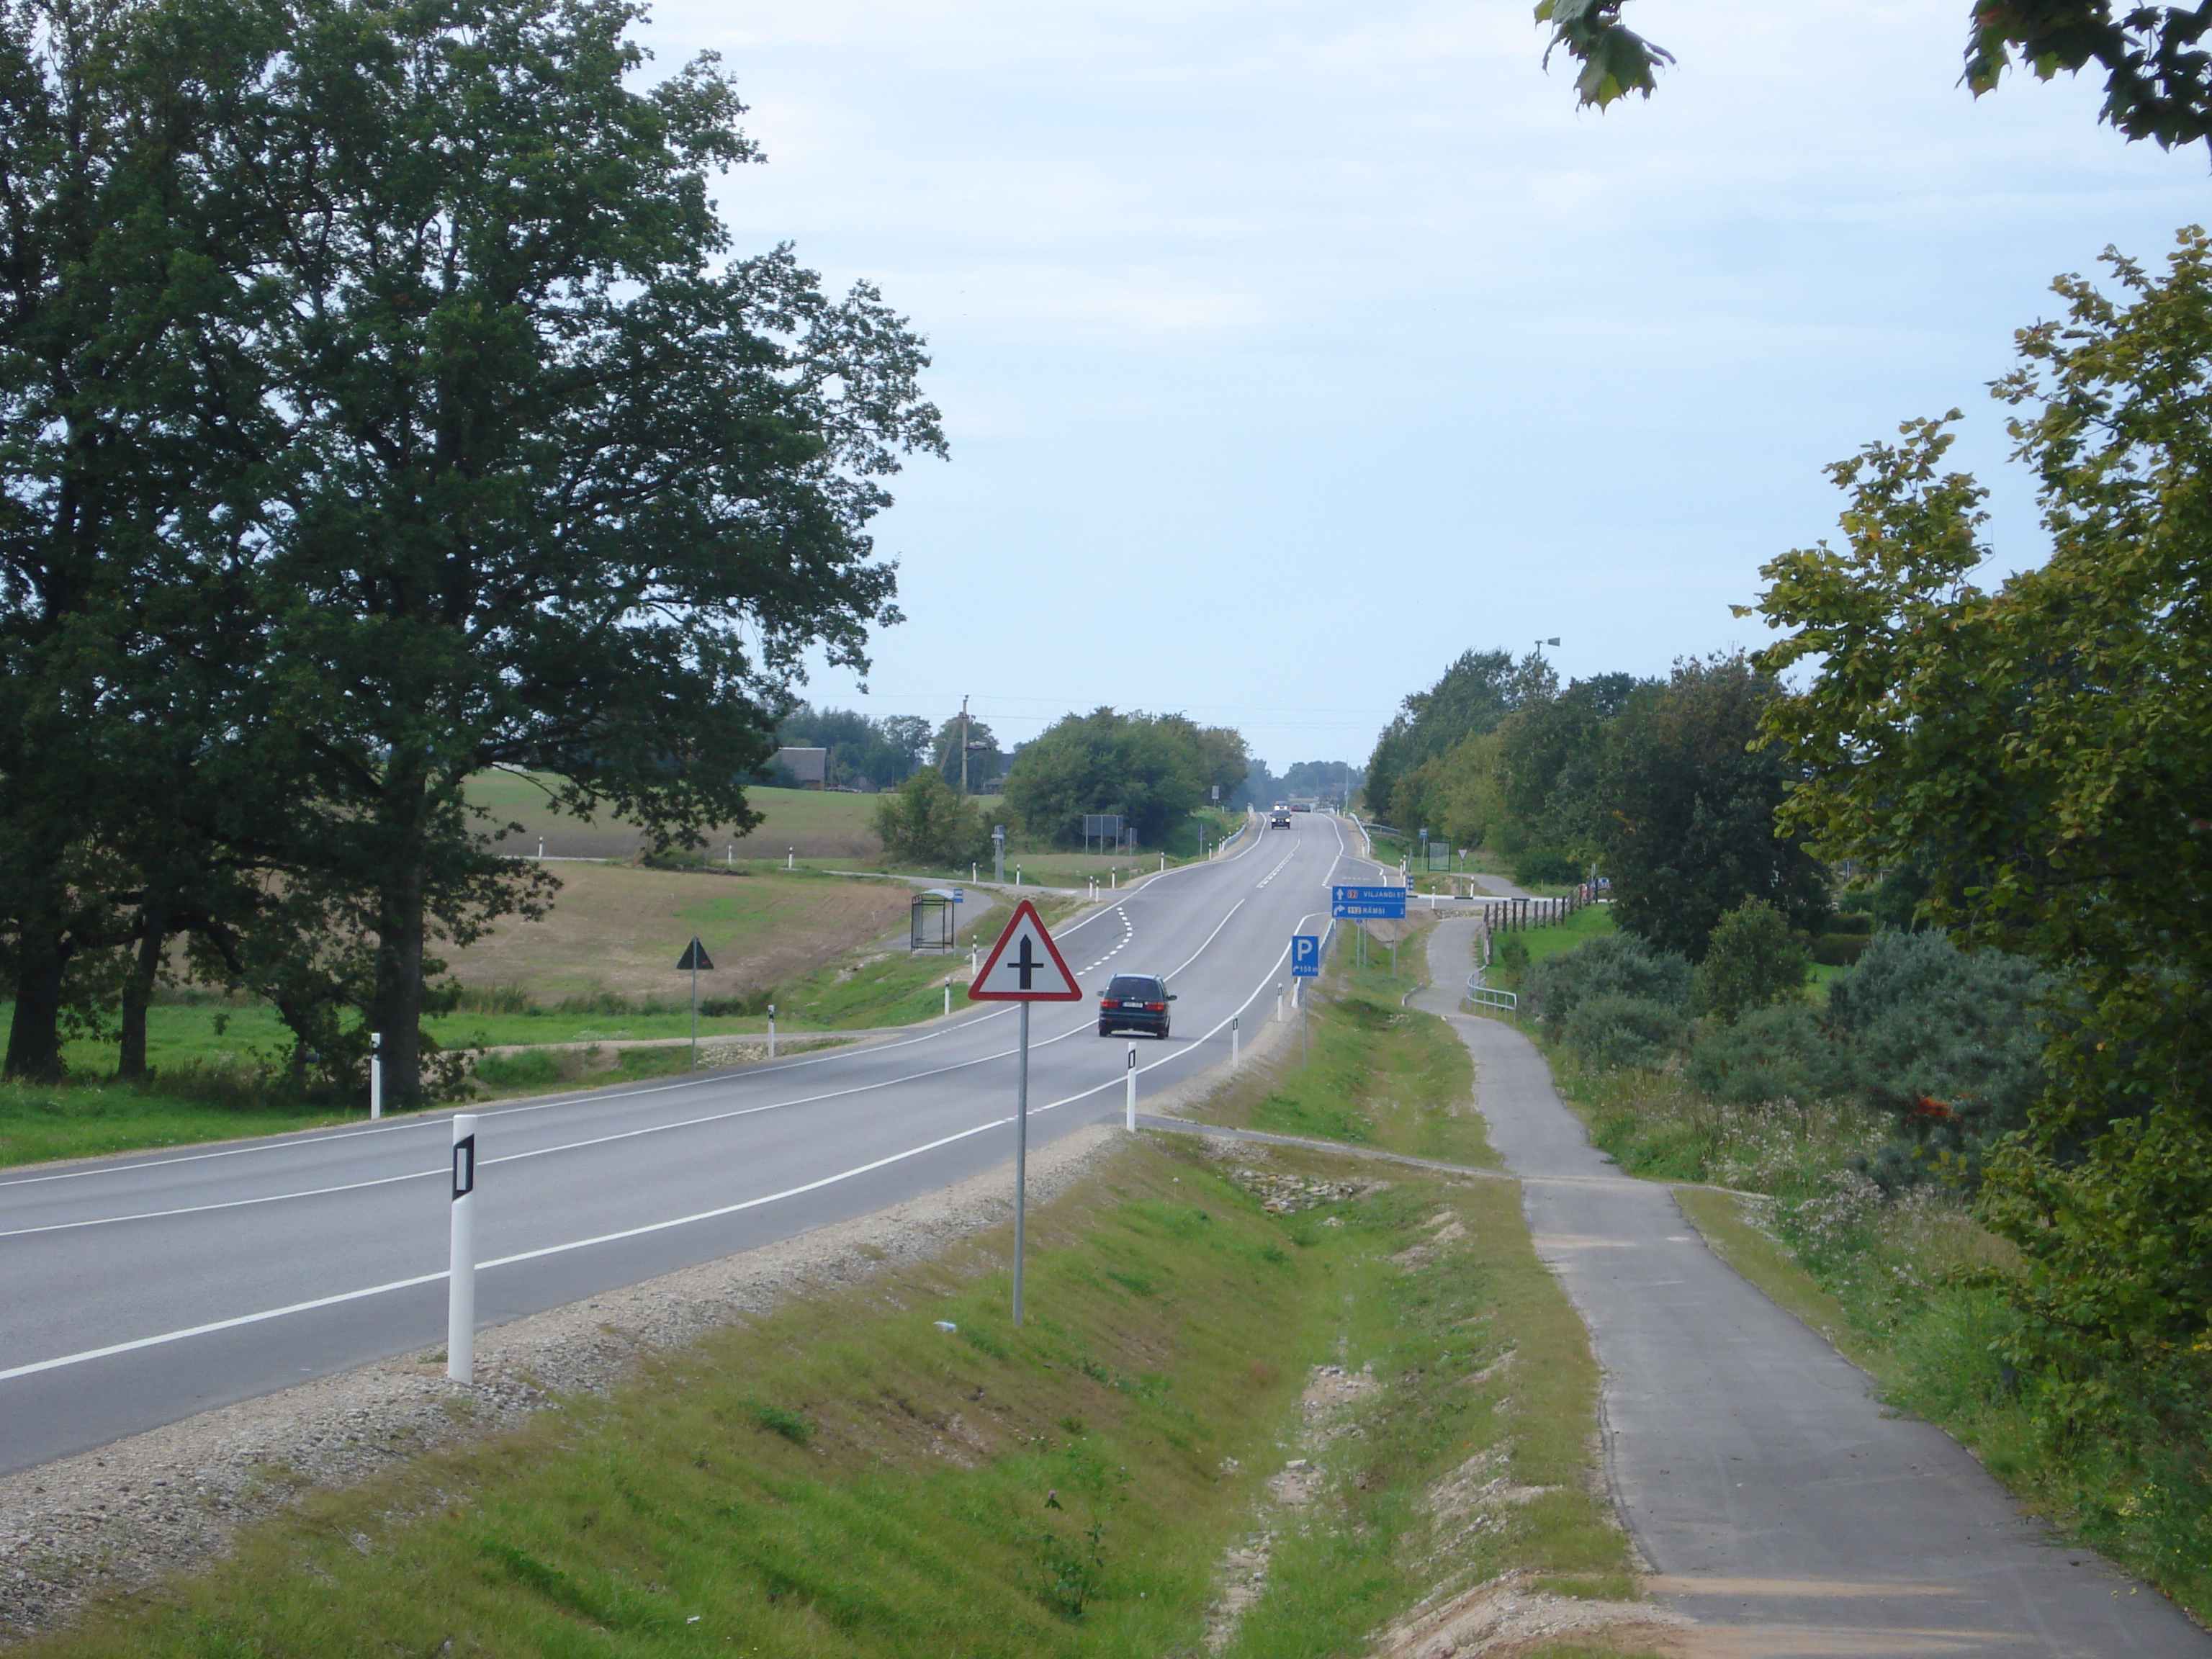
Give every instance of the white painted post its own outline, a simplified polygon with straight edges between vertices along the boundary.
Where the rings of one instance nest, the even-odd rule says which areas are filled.
[[[1126,1076],[1126,1101],[1125,1112],[1127,1131],[1133,1134],[1136,1132],[1136,1046],[1132,1042],[1127,1047],[1125,1073]]]
[[[1285,1018],[1284,994],[1279,988],[1275,1008],[1275,1023],[1282,1023]]]
[[[944,988],[944,1014],[949,1016],[951,1011],[951,987],[949,978]]]
[[[1015,879],[1014,885],[1018,890],[1022,884],[1022,866],[1017,863],[1015,872]]]
[[[1164,854],[1163,851],[1159,855],[1159,872],[1164,872]]]
[[[537,858],[542,861],[544,856],[544,839],[542,836],[538,838]]]
[[[977,873],[978,866],[976,862],[971,860],[971,884],[976,884],[978,878]]]
[[[1232,1070],[1238,1066],[1240,1060],[1240,1048],[1239,1018],[1232,1015],[1231,1029],[1232,1039]]]
[[[369,1073],[369,1115],[372,1121],[380,1120],[381,1115],[381,1075],[380,1033],[372,1032]]]
[[[978,945],[971,939],[970,953],[970,974],[971,981],[979,969]]]
[[[1118,869],[1109,871],[1109,890],[1118,890]]]
[[[733,842],[726,845],[726,867],[733,869],[734,850]]]
[[[795,847],[787,847],[787,870],[795,870]]]
[[[768,1058],[772,1060],[776,1057],[776,1029],[775,1009],[774,1005],[768,1005]]]
[[[477,1115],[463,1113],[452,1118],[453,1176],[450,1226],[447,1369],[448,1380],[465,1385],[472,1384],[476,1255],[474,1242],[473,1212],[477,1165],[475,1135]]]

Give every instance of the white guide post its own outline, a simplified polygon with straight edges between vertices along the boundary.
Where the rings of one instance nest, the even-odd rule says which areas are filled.
[[[381,1115],[381,1075],[380,1033],[372,1031],[369,1066],[369,1115],[372,1121],[380,1120]]]
[[[944,988],[944,1014],[949,1016],[951,1010],[951,982],[949,977]]]
[[[1125,1106],[1126,1125],[1127,1132],[1133,1134],[1136,1132],[1136,1047],[1133,1042],[1127,1047],[1126,1064],[1126,1100]]]
[[[787,847],[787,870],[795,870],[795,847]]]
[[[768,1057],[771,1061],[776,1058],[776,1019],[775,1005],[768,1005]]]
[[[477,1119],[474,1114],[457,1114],[452,1121],[453,1146],[447,1348],[448,1380],[465,1385],[472,1383],[476,1258],[473,1218],[477,1162],[475,1133]]]
[[[1239,1065],[1241,1042],[1239,1029],[1239,1018],[1232,1016],[1231,1026],[1232,1045],[1232,1070]]]

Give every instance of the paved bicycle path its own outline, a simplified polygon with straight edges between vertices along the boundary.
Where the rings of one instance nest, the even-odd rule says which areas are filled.
[[[1527,1177],[1614,1177],[1528,1182],[1522,1202],[1539,1253],[1559,1275],[1587,1325],[1602,1370],[1601,1413],[1606,1466],[1622,1516],[1653,1573],[1647,1588],[1701,1626],[1693,1651],[1729,1655],[2001,1655],[2054,1659],[2212,1656],[2212,1640],[2162,1597],[2027,1518],[1982,1466],[1938,1428],[1885,1412],[1866,1376],[1708,1251],[1662,1185],[1624,1182],[1556,1095],[1541,1052],[1510,1024],[1459,1012],[1474,922],[1454,918],[1438,925],[1429,945],[1431,985],[1413,1004],[1446,1017],[1474,1055],[1478,1103],[1509,1170]]]

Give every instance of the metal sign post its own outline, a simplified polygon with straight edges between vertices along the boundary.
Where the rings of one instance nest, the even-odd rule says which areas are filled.
[[[477,1165],[475,1132],[478,1118],[474,1114],[457,1114],[452,1121],[453,1148],[450,1229],[447,1373],[450,1381],[465,1385],[472,1382],[476,1256],[474,1243],[473,1206]]]
[[[677,965],[679,971],[689,969],[690,975],[690,1044],[689,1069],[696,1070],[699,1001],[698,995],[698,974],[702,969],[712,971],[714,965],[698,937],[695,935]]]
[[[1019,1328],[1024,1319],[1024,1259],[1025,1245],[1025,1179],[1030,1004],[1037,1001],[1079,1001],[1084,994],[1030,901],[1020,901],[968,994],[975,1001],[1012,1001],[1020,1004],[1018,1065],[1015,1227],[1012,1292],[1012,1322]]]

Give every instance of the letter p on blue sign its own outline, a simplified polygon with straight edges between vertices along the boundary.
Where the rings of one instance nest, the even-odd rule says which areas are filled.
[[[1295,935],[1291,940],[1291,970],[1294,977],[1317,977],[1320,972],[1321,939],[1317,935]]]

